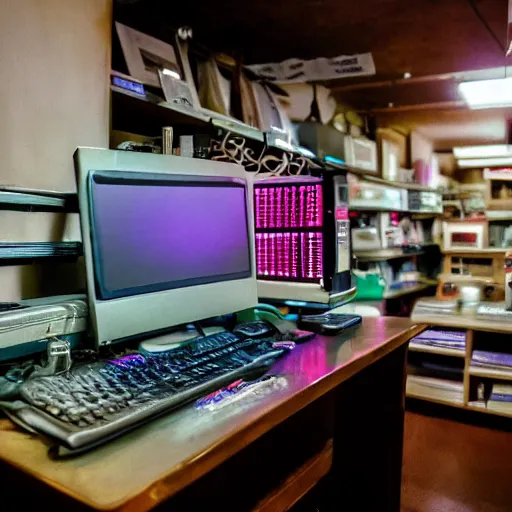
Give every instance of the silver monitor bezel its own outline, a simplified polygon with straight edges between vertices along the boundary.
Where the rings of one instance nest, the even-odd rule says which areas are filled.
[[[74,154],[80,212],[80,216],[90,315],[97,345],[103,345],[134,336],[170,328],[177,325],[231,313],[257,306],[257,287],[254,245],[253,194],[252,179],[241,166],[228,163],[182,157],[91,148],[78,148]],[[92,232],[88,179],[89,173],[96,171],[120,171],[234,178],[243,179],[246,183],[247,219],[251,261],[251,277],[198,285],[105,300],[100,299],[96,293],[93,251],[91,240]]]

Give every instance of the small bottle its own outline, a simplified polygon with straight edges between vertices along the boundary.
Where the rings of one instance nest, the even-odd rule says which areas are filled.
[[[505,276],[505,308],[508,310],[512,310],[512,251],[505,252],[505,262],[504,266]]]

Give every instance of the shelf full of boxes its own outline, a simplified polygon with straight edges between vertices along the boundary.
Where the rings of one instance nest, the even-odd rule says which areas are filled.
[[[439,247],[434,236],[434,223],[442,213],[442,194],[437,189],[412,183],[405,183],[367,176],[349,174],[349,202],[353,253],[355,258],[355,272],[358,282],[360,300],[389,300],[410,295],[423,293],[437,284],[436,278],[440,261]],[[378,286],[380,282],[380,294]]]
[[[166,87],[172,79],[162,74],[151,76],[129,76],[113,70],[111,80],[111,148],[179,155],[238,163],[255,176],[255,180],[273,178],[296,180],[324,172],[322,179],[327,182],[329,172],[348,175],[348,193],[344,200],[349,210],[346,231],[352,238],[353,253],[357,259],[356,272],[377,273],[377,298],[387,300],[425,292],[435,286],[435,270],[424,271],[424,263],[432,260],[429,253],[435,245],[431,235],[433,219],[442,212],[441,195],[429,174],[434,167],[423,163],[417,171],[401,169],[396,147],[378,134],[370,141],[364,120],[357,122],[336,114],[330,103],[321,105],[320,114],[299,119],[289,115],[295,97],[287,94],[285,85],[262,81],[248,69],[242,69],[248,93],[254,97],[255,116],[251,118],[243,97],[226,103],[221,86],[228,86],[218,76],[230,76],[234,80],[237,63],[227,56],[219,54],[208,60],[192,40],[183,41],[178,34],[174,45],[180,55],[178,87]],[[286,240],[291,227],[275,225],[260,229],[256,239],[257,253],[267,236]],[[318,281],[322,288],[328,288],[317,255],[316,267],[301,280]],[[130,70],[129,56],[119,53],[112,66],[119,70]],[[319,251],[316,233],[326,229],[325,225],[309,225],[298,229],[309,229],[311,239]],[[286,277],[276,264],[257,268],[271,268],[281,282]],[[342,282],[344,291],[356,290],[353,284]],[[347,256],[346,268],[348,274],[353,262]],[[312,282],[303,282],[300,287],[306,289]],[[329,250],[337,253],[338,248],[329,246]],[[202,70],[203,79],[199,82],[197,78]],[[330,114],[324,119],[327,106]],[[309,121],[313,117],[319,118],[317,122]]]
[[[461,184],[444,195],[445,217],[443,224],[443,272],[436,299],[421,298],[416,304],[411,318],[415,322],[427,324],[428,329],[410,343],[408,363],[407,396],[473,411],[512,417],[512,349],[509,342],[512,331],[512,311],[507,311],[505,299],[506,254],[512,244],[512,170],[495,168],[483,170],[477,183]]]

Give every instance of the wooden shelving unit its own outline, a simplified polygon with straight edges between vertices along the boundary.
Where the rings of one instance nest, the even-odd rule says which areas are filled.
[[[286,479],[281,486],[270,493],[253,509],[253,512],[284,512],[288,510],[314,487],[329,471],[332,465],[333,457],[333,445],[332,440],[329,440],[323,449],[309,460]]]
[[[465,350],[457,349],[452,349],[432,346],[411,342],[410,341],[409,347],[409,351],[426,353],[442,355],[456,357],[465,358]]]
[[[439,190],[421,185],[413,183],[409,183],[399,182],[387,180],[373,174],[366,172],[359,172],[353,169],[349,168],[349,172],[356,174],[361,178],[370,181],[383,185],[401,189],[422,191],[440,193]]]
[[[177,106],[176,108],[166,107],[143,98],[135,97],[133,95],[117,90],[111,90],[111,99],[112,129],[117,130],[153,136],[161,136],[162,126],[184,125],[198,129],[206,130],[209,126],[209,117],[198,112],[195,116],[192,112],[185,112]]]
[[[464,329],[468,329],[472,331],[479,331],[503,333],[512,333],[512,315],[508,318],[487,318],[476,316],[476,311],[471,311],[472,314],[458,314],[453,312],[447,313],[420,312],[417,307],[410,318],[415,322],[434,326]],[[433,298],[422,298],[420,305],[427,305],[440,302]]]
[[[512,368],[510,372],[505,370],[492,368],[488,368],[474,365],[470,365],[468,371],[470,375],[475,376],[487,378],[492,378],[502,380],[512,380]]]
[[[432,286],[429,284],[419,283],[415,285],[407,286],[402,288],[389,290],[390,291],[385,292],[383,298],[386,299],[393,299],[410,294],[417,293],[425,290]]]
[[[359,260],[364,261],[372,262],[385,261],[396,259],[403,259],[411,257],[423,255],[424,251],[409,252],[405,252],[400,248],[395,248],[391,249],[370,250],[366,251],[354,251],[353,255],[359,259]]]
[[[444,389],[435,385],[440,379],[430,379],[423,377],[417,377],[414,375],[409,375],[407,379],[406,394],[408,397],[421,399],[443,404],[448,405],[453,405],[459,407],[463,407],[464,403],[463,382],[460,383],[460,389],[455,389],[455,385],[452,389]],[[432,381],[430,385],[427,383],[428,379]]]
[[[443,255],[454,256],[459,256],[463,257],[468,255],[484,257],[488,257],[495,254],[502,255],[510,249],[506,249],[489,247],[488,248],[476,249],[460,249],[446,250],[442,250]]]
[[[443,357],[464,358],[463,380],[461,384],[461,393],[452,389],[443,389],[443,379],[430,378],[430,385],[426,385],[428,378],[418,377],[414,374],[408,374],[407,380],[406,397],[413,398],[448,405],[468,410],[512,418],[512,405],[502,406],[491,401],[483,401],[475,400],[474,390],[477,383],[482,379],[487,382],[512,381],[512,367],[510,370],[479,366],[472,363],[472,355],[476,340],[480,347],[488,340],[496,343],[497,337],[484,337],[481,333],[491,333],[512,334],[512,319],[484,319],[471,315],[453,314],[449,315],[418,313],[416,307],[411,316],[412,322],[426,324],[431,328],[440,327],[449,327],[466,331],[466,337],[465,350],[433,347],[411,341],[409,348],[410,353],[422,352]],[[420,303],[427,304],[432,303],[436,299],[422,298]],[[506,340],[498,341],[506,344]],[[512,344],[509,351],[512,353]]]

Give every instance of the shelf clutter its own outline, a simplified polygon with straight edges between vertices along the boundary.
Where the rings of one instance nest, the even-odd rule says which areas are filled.
[[[386,129],[371,128],[361,115],[346,115],[342,106],[337,109],[334,97],[322,84],[300,83],[305,95],[311,93],[311,100],[302,105],[305,96],[295,94],[296,89],[285,82],[271,78],[257,66],[244,66],[231,57],[198,46],[191,36],[176,33],[172,45],[179,56],[172,70],[141,70],[128,51],[138,37],[158,45],[152,36],[134,32],[132,28],[116,23],[116,32],[121,50],[112,63],[111,84],[112,124],[111,147],[233,162],[241,165],[257,179],[301,179],[321,173],[347,175],[347,191],[338,200],[348,206],[348,215],[335,221],[350,222],[350,237],[355,254],[362,254],[357,267],[361,280],[371,273],[377,277],[367,281],[372,300],[398,303],[401,315],[406,315],[413,297],[433,293],[440,262],[439,249],[432,235],[433,222],[443,213],[442,188],[444,184],[436,157],[415,159],[395,143],[394,137],[404,138]],[[279,247],[267,251],[266,236],[273,233],[280,237],[285,225],[264,227],[257,237],[256,250],[266,262],[268,252],[279,252]],[[262,276],[291,281],[291,277],[276,264],[269,270],[262,264]],[[349,256],[343,264],[348,271],[355,265]],[[380,256],[368,255],[367,251],[384,251]],[[393,251],[396,255],[388,258],[386,251]],[[169,52],[165,61],[173,62]]]
[[[456,357],[464,357],[466,348],[465,331],[448,331],[428,329],[424,332],[412,339],[409,345],[409,350],[444,355],[448,355]]]
[[[431,299],[425,298],[418,301],[411,316],[412,321],[429,325],[425,331],[411,340],[408,358],[407,397],[409,397],[491,414],[512,417],[512,349],[509,340],[512,329],[512,312],[505,310],[504,303],[482,303],[470,306],[462,306],[454,301],[445,303]]]

